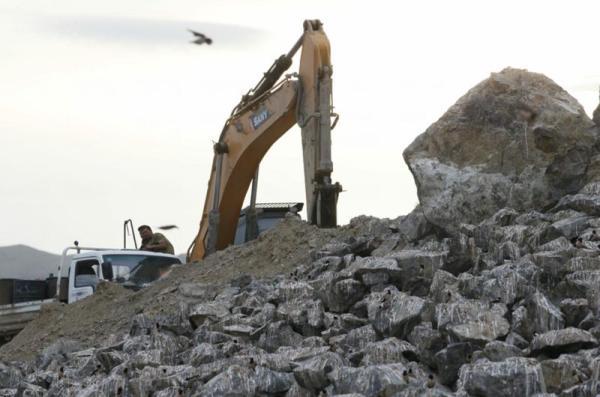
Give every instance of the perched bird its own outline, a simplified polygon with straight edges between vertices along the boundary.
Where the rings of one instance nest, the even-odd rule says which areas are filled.
[[[201,33],[188,29],[196,38],[195,40],[190,43],[192,43],[200,45],[205,43],[209,45],[212,44],[212,39],[208,37]]]
[[[176,229],[179,227],[176,225],[166,225],[162,226],[159,226],[158,229],[163,230],[167,230]]]

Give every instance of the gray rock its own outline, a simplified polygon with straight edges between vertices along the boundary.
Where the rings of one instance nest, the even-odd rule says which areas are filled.
[[[89,377],[103,370],[103,366],[97,359],[94,355],[90,355],[81,365],[79,365],[76,371],[77,375],[75,376],[78,378],[84,378]]]
[[[592,218],[586,215],[582,214],[578,214],[558,221],[554,223],[550,226],[557,230],[560,234],[568,239],[578,236],[589,227],[590,222]]]
[[[402,271],[398,266],[396,259],[387,258],[368,257],[364,258],[358,258],[346,269],[357,278],[361,280],[365,285],[369,286],[379,284],[387,284],[400,281],[402,277]]]
[[[456,276],[468,271],[473,268],[478,268],[482,259],[482,249],[478,246],[475,238],[463,233],[458,232],[450,238],[445,240],[448,253],[443,265],[443,269],[451,273]]]
[[[534,245],[536,252],[546,252],[565,251],[570,250],[573,246],[569,240],[565,236],[561,236],[543,244],[536,246]]]
[[[196,329],[194,333],[193,338],[195,344],[207,343],[212,344],[218,344],[225,343],[234,339],[234,337],[221,332],[207,330],[209,329],[205,327],[201,327]]]
[[[257,345],[268,352],[275,352],[280,346],[299,346],[303,338],[300,334],[296,333],[291,327],[283,322],[279,321],[268,325],[265,331],[261,335]]]
[[[128,360],[128,365],[132,366],[133,368],[142,369],[148,366],[157,367],[163,364],[166,360],[163,359],[164,355],[163,351],[159,349],[151,349],[144,351],[138,351],[132,354],[129,361]]]
[[[566,194],[575,193],[584,185],[587,163],[594,153],[595,135],[591,129],[593,124],[577,101],[545,76],[515,69],[504,69],[472,89],[421,135],[402,153],[415,179],[419,200],[428,221],[451,233],[455,232],[461,222],[475,224],[489,217],[501,208],[510,207],[520,212],[528,210],[545,208]]]
[[[285,397],[314,397],[314,393],[308,390],[301,387],[298,383],[294,382],[290,388],[285,395]]]
[[[511,344],[505,342],[499,341],[493,341],[486,344],[483,350],[483,356],[491,361],[499,362],[511,357],[518,357],[522,356],[521,349]]]
[[[23,379],[23,374],[15,368],[10,367],[0,362],[0,382],[1,388],[17,388],[19,384]]]
[[[600,270],[600,258],[597,256],[575,256],[569,260],[567,264],[565,269],[567,273],[578,271],[593,271]]]
[[[441,330],[445,330],[449,325],[460,324],[465,324],[471,322],[476,322],[480,320],[483,315],[491,310],[503,315],[503,311],[497,306],[491,306],[487,303],[476,300],[461,299],[453,302],[438,304],[435,308],[435,321],[434,326]]]
[[[322,347],[327,345],[327,343],[322,337],[314,336],[313,337],[309,337],[305,338],[302,342],[301,347],[307,347],[311,348],[318,347]]]
[[[81,345],[78,341],[62,338],[61,338],[47,347],[46,347],[36,359],[36,366],[41,369],[45,369],[54,359],[58,362],[64,362],[70,353],[81,350]]]
[[[343,344],[355,350],[361,350],[365,348],[368,344],[377,340],[377,335],[371,324],[351,330],[343,337]]]
[[[185,297],[194,299],[200,301],[204,302],[213,300],[217,294],[217,286],[212,284],[190,283],[181,283],[178,288],[179,293]]]
[[[600,383],[596,379],[592,379],[584,382],[562,391],[560,395],[562,397],[594,397],[600,394]]]
[[[512,357],[500,362],[488,362],[481,360],[473,364],[467,365],[461,368],[458,386],[459,390],[467,392],[470,395],[486,395],[502,397],[523,396],[532,396],[538,393],[545,393],[545,387],[543,373],[540,365],[536,360],[518,357]]]
[[[590,330],[600,325],[600,322],[592,312],[589,312],[585,317],[576,327],[585,330]]]
[[[406,238],[410,242],[415,242],[431,234],[435,231],[433,226],[426,218],[420,205],[417,205],[407,216],[400,217],[393,221],[394,228]]]
[[[185,394],[184,389],[177,387],[168,387],[168,388],[161,390],[154,394],[155,397],[179,397]]]
[[[454,343],[436,353],[434,357],[435,364],[437,368],[438,374],[439,382],[447,386],[452,386],[455,382],[457,380],[459,371],[462,365],[471,361],[473,352],[477,349],[469,343]]]
[[[412,345],[416,347],[419,358],[420,361],[431,367],[435,367],[436,365],[435,354],[441,350],[446,346],[446,343],[440,332],[436,329],[433,329],[431,323],[421,323],[414,328],[412,332],[408,336],[408,340]]]
[[[439,303],[443,303],[447,302],[452,295],[458,292],[459,283],[459,279],[450,273],[443,270],[439,270],[434,274],[432,282],[430,286],[429,296],[434,302]]]
[[[47,397],[60,397],[71,394],[71,395],[75,395],[84,388],[81,383],[70,379],[62,378],[55,382],[54,382],[48,390]]]
[[[326,244],[319,250],[311,253],[311,255],[315,260],[329,256],[335,256],[342,257],[347,254],[352,253],[352,248],[351,244],[346,243],[337,241],[339,242],[333,242]]]
[[[560,308],[562,312],[565,319],[565,325],[569,327],[572,326],[577,326],[590,312],[588,305],[588,301],[585,299],[565,299],[560,302]]]
[[[200,393],[201,396],[205,397],[235,396],[243,397],[247,396],[254,395],[257,389],[256,377],[253,370],[237,365],[232,365],[223,372],[213,378],[204,385]]]
[[[100,379],[98,383],[94,383],[77,393],[78,396],[86,397],[107,396],[113,396],[128,395],[130,392],[128,383],[126,379],[120,376],[111,376],[101,379]]]
[[[325,306],[326,310],[337,313],[342,313],[346,311],[355,303],[361,300],[367,289],[357,280],[349,278],[345,275],[335,274],[331,271],[323,274],[320,278],[311,282],[311,286],[315,288],[317,294]]]
[[[315,291],[313,287],[309,283],[302,281],[296,281],[284,280],[278,284],[275,296],[275,300],[279,303],[288,301],[301,300],[309,300],[315,298]]]
[[[557,211],[569,209],[584,213],[591,216],[600,216],[600,197],[593,195],[580,193],[572,195],[568,195],[560,199],[557,205],[553,209],[553,211]]]
[[[213,302],[211,303],[201,303],[193,306],[190,311],[189,316],[189,320],[195,329],[200,326],[206,321],[216,322],[231,314],[228,308],[220,303]]]
[[[43,397],[47,394],[47,390],[39,386],[22,382],[21,382],[16,390],[16,396],[39,397]]]
[[[181,344],[181,340],[168,334],[158,333],[154,334],[128,338],[123,345],[123,351],[128,354],[133,355],[142,363],[147,359],[153,362],[161,362],[167,364],[173,362],[177,353],[186,348],[187,346]]]
[[[575,271],[572,273],[567,275],[567,281],[571,286],[583,288],[585,290],[592,289],[600,285],[600,270],[584,270],[582,271]]]
[[[569,355],[562,355],[557,359],[549,360],[545,360],[540,363],[543,372],[546,390],[551,393],[559,393],[564,390],[574,386],[587,378],[585,373],[587,369],[587,364],[584,360],[577,356]]]
[[[27,383],[42,387],[47,390],[50,386],[52,384],[58,379],[59,374],[52,371],[36,371],[26,376],[25,380]],[[0,383],[4,385],[8,383],[6,383]]]
[[[396,336],[404,339],[420,321],[425,305],[425,301],[423,299],[388,289],[382,293],[372,293],[369,298],[368,309],[368,318],[374,329],[379,333],[385,336]]]
[[[374,249],[371,253],[371,257],[384,257],[397,250],[405,249],[409,244],[404,236],[396,233],[385,237],[381,242],[378,247]]]
[[[510,329],[510,324],[503,316],[496,312],[490,311],[481,313],[476,321],[471,321],[460,324],[455,324],[447,326],[448,333],[454,342],[469,342],[483,346],[488,342],[492,341],[500,337],[507,335]]]
[[[574,254],[575,248],[571,247],[565,249],[535,253],[533,257],[536,266],[537,266],[541,269],[543,273],[548,279],[557,281],[562,279],[568,270],[567,265],[568,261]]]
[[[277,318],[285,321],[291,325],[293,329],[304,336],[318,336],[324,328],[324,307],[321,301],[317,300],[293,300],[279,305],[277,309]]]
[[[297,347],[283,346],[278,349],[276,355],[284,356],[286,360],[291,361],[302,361],[325,353],[331,350],[329,346],[317,347]],[[291,372],[294,368],[290,368],[287,372]]]
[[[525,349],[529,347],[529,342],[520,335],[519,334],[514,332],[510,332],[507,336],[505,340],[506,342],[507,343],[520,349]]]
[[[327,256],[329,257],[324,257],[317,260],[311,264],[306,275],[306,279],[311,280],[317,279],[322,274],[326,272],[338,272],[344,269],[345,265],[343,258],[335,256]]]
[[[344,367],[329,374],[333,384],[333,389],[336,394],[358,393],[368,396],[387,395],[391,395],[395,392],[404,389],[407,383],[406,377],[402,375],[408,369],[400,364],[390,364],[386,365],[381,365],[355,368],[349,367]]]
[[[372,342],[366,345],[364,349],[365,353],[361,362],[361,366],[368,366],[372,365],[400,363],[406,364],[410,361],[417,361],[418,355],[416,348],[408,342],[393,337],[377,342]]]
[[[598,342],[589,332],[571,327],[564,329],[551,331],[535,336],[531,344],[531,353],[533,356],[543,354],[552,357],[556,357],[563,353],[575,352],[581,349],[588,349],[598,346]]]
[[[393,258],[397,261],[399,269],[402,269],[402,276],[405,278],[420,276],[431,280],[436,271],[442,268],[447,255],[447,252],[434,252],[419,250],[403,250],[391,254],[387,257]]]
[[[233,336],[246,337],[250,337],[254,335],[256,330],[254,327],[248,325],[240,324],[232,325],[223,326],[223,333]]]
[[[106,372],[110,372],[114,368],[119,365],[123,363],[128,359],[127,354],[117,351],[100,351],[96,353],[96,358]]]
[[[330,379],[328,378],[328,374],[335,370],[339,369],[345,365],[345,361],[339,354],[331,352],[327,352],[299,362],[297,367],[293,370],[294,377],[297,383],[302,387],[316,393],[326,388],[330,383]]]
[[[518,270],[511,264],[495,267],[488,275],[490,277],[481,282],[479,298],[484,298],[492,302],[500,302],[511,305],[528,295],[532,291],[533,287],[530,281],[520,274]],[[477,293],[472,293],[464,295],[470,298],[476,297]]]
[[[294,376],[290,373],[279,372],[263,367],[255,367],[256,393],[264,393],[272,395],[277,395],[285,392],[289,390],[294,382]]]
[[[564,328],[564,319],[560,309],[550,302],[543,293],[536,292],[526,300],[526,306],[528,315],[531,322],[533,333],[544,333],[553,330],[558,330]]]
[[[517,224],[529,226],[536,226],[546,222],[550,222],[550,217],[547,215],[542,213],[535,210],[531,210],[533,211],[528,211],[522,214],[517,216],[517,218],[513,221]]]
[[[193,348],[190,353],[189,358],[189,363],[194,366],[198,366],[204,364],[212,362],[218,359],[224,358],[224,356],[216,347],[211,344],[207,343],[201,343]]]
[[[349,331],[358,327],[364,326],[368,324],[368,319],[356,316],[350,313],[345,313],[340,315],[340,321],[339,325],[345,330]]]
[[[193,331],[189,320],[187,311],[180,307],[179,309],[170,313],[153,316],[142,314],[135,315],[132,321],[132,325],[130,328],[130,335],[134,336],[151,334],[153,332],[168,332],[174,335],[183,335],[187,336],[191,335]]]

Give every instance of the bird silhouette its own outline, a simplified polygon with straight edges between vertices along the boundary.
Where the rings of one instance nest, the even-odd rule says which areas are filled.
[[[163,230],[177,229],[179,227],[176,225],[165,225],[163,226],[159,226],[158,229]]]
[[[205,43],[209,45],[212,44],[212,39],[208,37],[201,33],[188,29],[196,38],[195,40],[190,43],[192,43],[200,45]]]

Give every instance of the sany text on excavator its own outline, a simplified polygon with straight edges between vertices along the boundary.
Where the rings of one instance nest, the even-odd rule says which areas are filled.
[[[218,141],[214,146],[214,157],[199,232],[188,250],[188,262],[197,261],[214,252],[230,245],[233,241],[242,204],[252,181],[251,210],[255,204],[257,172],[261,160],[272,145],[296,123],[301,127],[305,181],[307,219],[309,223],[325,228],[337,226],[337,198],[343,187],[338,183],[332,183],[331,132],[340,117],[333,112],[332,95],[332,66],[330,60],[330,43],[319,20],[306,20],[304,24],[304,33],[289,52],[279,57],[255,87],[244,95],[227,120]],[[287,69],[291,66],[293,56],[302,48],[298,73],[289,74],[279,81]]]

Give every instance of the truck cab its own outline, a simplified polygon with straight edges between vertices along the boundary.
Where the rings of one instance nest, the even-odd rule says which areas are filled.
[[[173,265],[181,264],[181,260],[174,255],[146,251],[132,250],[93,249],[87,252],[75,254],[71,257],[68,269],[68,283],[61,283],[61,291],[57,289],[58,297],[70,304],[93,294],[98,284],[102,280],[118,283],[129,289],[138,290],[161,278],[168,273]]]

